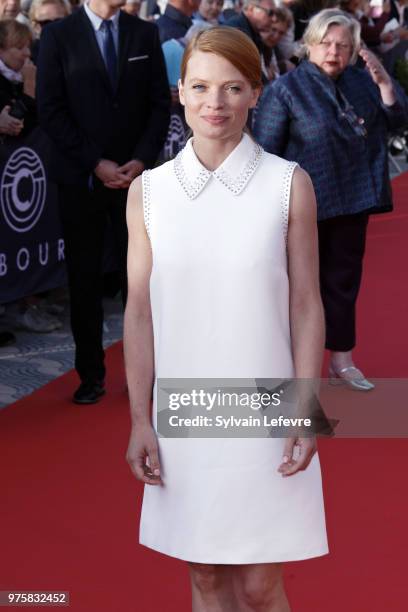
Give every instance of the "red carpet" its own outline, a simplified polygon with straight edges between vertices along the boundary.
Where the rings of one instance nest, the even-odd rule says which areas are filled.
[[[133,478],[125,461],[129,427],[127,396],[124,391],[121,347],[117,344],[108,351],[108,395],[99,405],[84,408],[72,405],[68,398],[76,382],[75,374],[69,373],[0,413],[1,486],[0,527],[1,541],[0,590],[43,590],[70,591],[72,612],[188,612],[191,606],[186,569],[182,562],[162,556],[137,545],[138,520],[142,488]],[[408,591],[406,569],[408,494],[406,484],[408,465],[408,444],[406,440],[341,440],[319,441],[324,482],[330,549],[330,556],[305,562],[287,564],[285,577],[293,612],[403,612],[407,610]],[[394,181],[396,212],[391,215],[372,217],[370,224],[364,279],[359,306],[359,343],[355,358],[368,375],[374,377],[408,377],[406,356],[408,336],[406,266],[408,259],[408,177],[407,173]]]

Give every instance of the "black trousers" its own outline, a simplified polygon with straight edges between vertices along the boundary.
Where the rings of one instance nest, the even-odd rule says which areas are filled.
[[[366,233],[368,221],[368,216],[365,212],[323,220],[318,223],[320,271],[320,285],[326,323],[326,348],[333,351],[348,351],[354,348],[356,342],[355,319],[355,307],[361,281],[363,258],[365,250]]]
[[[106,189],[99,180],[95,179],[92,192],[87,186],[59,186],[59,197],[60,213],[65,243],[65,255],[67,267],[71,307],[71,326],[76,348],[75,359],[75,367],[82,381],[91,381],[102,380],[105,375],[103,340],[103,282],[102,269],[105,237],[108,226],[113,233],[119,264],[122,299],[125,305],[127,294],[127,283],[126,264],[128,239],[126,221],[126,212],[127,190]]]

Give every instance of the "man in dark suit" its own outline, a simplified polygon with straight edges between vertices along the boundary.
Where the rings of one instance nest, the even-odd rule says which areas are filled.
[[[126,0],[92,0],[70,16],[43,29],[38,64],[37,96],[40,124],[51,140],[54,148],[49,177],[58,183],[60,208],[66,248],[66,258],[71,298],[71,324],[76,347],[75,366],[82,382],[72,398],[77,403],[94,403],[103,395],[105,372],[102,338],[103,322],[102,295],[102,264],[105,231],[109,222],[116,243],[121,279],[122,298],[125,304],[127,290],[126,267],[127,246],[126,209],[127,191],[131,181],[145,169],[153,166],[165,140],[169,119],[170,95],[157,27],[120,11]]]
[[[227,21],[225,25],[239,29],[249,36],[257,47],[261,56],[262,64],[262,79],[265,84],[268,80],[268,76],[266,66],[270,65],[271,51],[264,43],[259,32],[269,29],[275,20],[275,5],[274,0],[244,0],[242,12],[234,16]]]
[[[179,39],[185,36],[190,27],[193,25],[192,16],[198,9],[200,0],[168,0],[164,13],[159,18],[156,23],[159,29],[160,40],[162,44],[168,40],[173,39]]]

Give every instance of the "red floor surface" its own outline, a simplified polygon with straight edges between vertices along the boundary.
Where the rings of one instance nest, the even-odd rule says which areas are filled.
[[[1,548],[0,571],[0,590],[53,590],[70,591],[72,612],[189,612],[190,600],[186,569],[184,563],[160,555],[137,545],[138,522],[142,488],[132,477],[125,461],[129,422],[120,344],[108,351],[108,395],[100,404],[89,407],[76,407],[68,400],[77,378],[71,372],[0,413],[1,490],[0,521]],[[408,468],[408,442],[402,439],[352,440],[339,439],[319,441],[323,474],[330,549],[330,556],[286,565],[285,578],[293,612],[403,612],[407,610],[408,591],[406,569],[408,495],[406,485],[406,472]],[[370,377],[406,377],[408,373],[406,356],[408,336],[406,266],[408,259],[408,174],[394,180],[396,212],[391,215],[373,217],[370,223],[364,279],[359,305],[357,361]],[[259,508],[260,520],[268,521]]]

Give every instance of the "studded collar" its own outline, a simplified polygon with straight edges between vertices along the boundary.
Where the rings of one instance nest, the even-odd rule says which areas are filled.
[[[213,171],[206,169],[198,159],[193,149],[192,138],[188,140],[185,147],[174,159],[174,171],[178,180],[189,199],[192,200],[199,195],[211,178],[217,180],[227,189],[235,195],[239,195],[244,189],[255,172],[260,162],[264,150],[245,133],[244,133],[240,142],[217,169]]]

